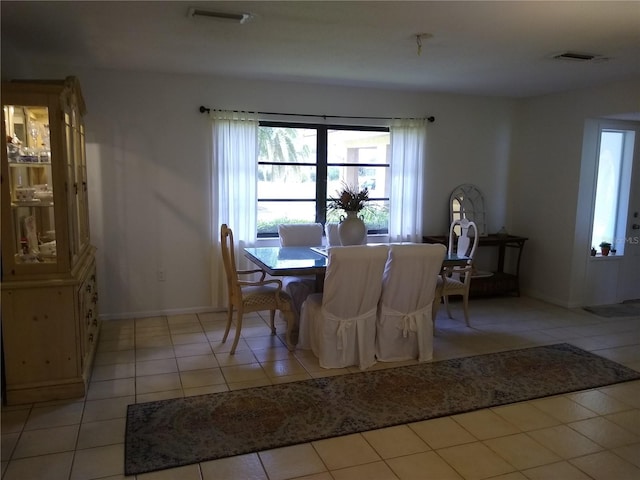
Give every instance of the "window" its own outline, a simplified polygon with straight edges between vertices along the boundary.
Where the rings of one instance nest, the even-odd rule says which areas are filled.
[[[609,242],[619,255],[624,253],[626,226],[626,221],[628,210],[628,203],[631,181],[632,158],[633,154],[635,133],[632,131],[612,129],[602,129],[600,133],[599,159],[597,169],[597,178],[592,239],[592,245],[596,247],[602,242]]]
[[[390,136],[388,127],[357,127],[261,122],[258,128],[258,212],[257,216],[258,237],[277,237],[277,224],[283,223],[326,222],[339,222],[340,212],[326,212],[327,201],[341,188],[343,183],[369,189],[372,208],[363,213],[370,233],[388,233],[389,205]]]

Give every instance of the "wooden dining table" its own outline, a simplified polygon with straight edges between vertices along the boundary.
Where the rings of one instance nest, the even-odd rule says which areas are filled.
[[[244,255],[252,262],[272,276],[293,276],[316,275],[316,291],[322,291],[328,259],[326,247],[292,247],[267,246],[263,247],[244,247]],[[451,255],[447,254],[443,261],[443,267],[465,266],[469,259],[465,256]]]

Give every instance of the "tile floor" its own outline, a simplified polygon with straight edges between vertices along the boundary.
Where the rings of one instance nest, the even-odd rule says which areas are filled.
[[[588,479],[619,480],[640,478],[640,381],[511,405],[203,463],[136,476],[138,480],[289,479],[327,480],[368,479],[533,479]],[[207,313],[103,322],[89,393],[82,399],[2,408],[2,478],[6,480],[91,479],[124,479],[123,471],[125,416],[127,404],[348,373],[349,369],[323,371],[309,351],[288,352],[280,336],[272,337],[264,320],[256,315],[247,320],[236,355],[229,356],[230,341],[223,345],[224,314]],[[580,310],[567,310],[526,298],[475,299],[471,304],[472,328],[465,327],[459,304],[453,304],[455,320],[449,320],[443,310],[439,311],[434,348],[435,360],[566,341],[640,371],[640,318],[603,319]]]

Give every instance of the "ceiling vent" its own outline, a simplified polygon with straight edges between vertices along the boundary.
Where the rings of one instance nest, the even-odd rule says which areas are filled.
[[[608,58],[601,55],[591,54],[590,53],[574,52],[569,51],[555,54],[550,57],[557,60],[563,60],[579,62],[604,61],[608,60]]]
[[[252,15],[248,13],[238,13],[222,12],[205,10],[193,7],[190,7],[187,12],[187,16],[191,18],[194,17],[204,17],[227,22],[234,23],[244,24],[252,18]]]

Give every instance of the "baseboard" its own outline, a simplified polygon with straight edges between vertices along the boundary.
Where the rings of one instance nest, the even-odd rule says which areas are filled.
[[[136,318],[144,318],[160,316],[170,316],[186,314],[211,313],[222,312],[226,312],[226,308],[214,307],[192,307],[188,308],[149,311],[129,312],[114,314],[100,314],[98,319],[107,321],[112,320],[118,320]]]
[[[571,305],[566,302],[559,299],[542,293],[536,290],[526,288],[521,290],[521,295],[525,296],[545,302],[554,305],[565,308],[579,308],[581,305]]]

